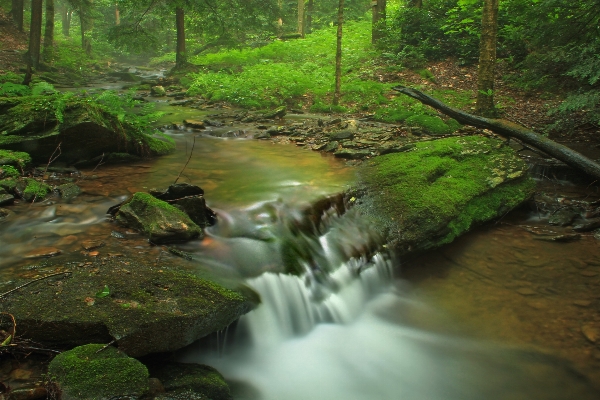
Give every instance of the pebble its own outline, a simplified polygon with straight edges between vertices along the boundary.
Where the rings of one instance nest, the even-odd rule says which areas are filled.
[[[591,301],[587,300],[576,300],[572,302],[572,304],[581,307],[588,307],[591,305]]]
[[[588,324],[581,326],[581,332],[587,340],[591,342],[592,343],[596,343],[600,334],[600,332],[594,327]]]
[[[93,252],[89,252],[88,255],[92,257],[95,257],[99,255],[100,253],[97,251],[91,251]]]
[[[83,248],[88,251],[96,249],[104,246],[105,244],[103,241],[99,240],[86,240],[81,243]]]
[[[516,292],[522,295],[527,296],[528,296],[536,294],[538,293],[529,288],[519,288],[521,289],[517,289]]]
[[[30,252],[25,255],[25,258],[34,258],[51,257],[56,256],[62,253],[62,251],[61,250],[54,247],[42,247]]]

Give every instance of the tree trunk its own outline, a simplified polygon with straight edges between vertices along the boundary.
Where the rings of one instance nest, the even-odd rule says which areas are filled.
[[[423,2],[422,4],[422,0],[410,0],[409,3],[411,7],[418,8],[422,8]]]
[[[341,96],[341,68],[342,50],[343,22],[344,0],[339,0],[338,7],[338,17],[336,53],[335,70],[335,89],[332,103],[336,106],[339,105],[339,101]]]
[[[72,12],[69,10],[67,5],[66,4],[61,7],[61,12],[62,32],[63,36],[68,37],[70,36],[70,28]]]
[[[43,0],[32,0],[31,9],[31,20],[30,27],[29,46],[27,55],[28,61],[28,65],[36,69],[39,67],[40,56],[41,40],[43,5]]]
[[[472,115],[447,105],[440,101],[418,90],[401,86],[397,86],[392,89],[397,91],[422,102],[457,120],[458,122],[484,129],[488,129],[501,135],[515,138],[526,144],[536,148],[564,163],[589,175],[600,180],[600,165],[577,152],[561,144],[555,142],[537,133],[509,121],[497,119],[491,119],[479,116]]]
[[[55,11],[54,0],[46,0],[46,9],[45,24],[44,39],[43,60],[47,63],[51,62],[53,58],[54,50],[54,29]]]
[[[115,25],[120,25],[120,12],[119,8],[117,4],[115,4]]]
[[[478,115],[489,117],[496,117],[496,112],[494,102],[494,88],[496,55],[497,20],[498,10],[498,0],[484,0],[482,16],[482,23],[480,45],[480,53],[478,69],[477,96],[476,111]]]
[[[386,18],[386,0],[374,0],[371,2],[372,10],[372,43],[375,44],[383,35],[384,30],[382,26]]]
[[[311,33],[312,31],[312,15],[314,11],[314,0],[308,0],[307,4],[306,23],[306,33]]]
[[[305,25],[304,10],[305,0],[298,0],[298,32],[303,38],[305,35]]]
[[[24,5],[24,0],[12,0],[12,7],[10,13],[12,15],[12,19],[15,24],[20,32],[23,32],[23,23],[24,15],[23,17],[24,11],[23,13]]]
[[[178,7],[176,9],[176,29],[177,33],[176,54],[176,64],[175,68],[179,69],[184,67],[187,63],[187,58],[185,46],[185,34],[184,11],[182,8]]]

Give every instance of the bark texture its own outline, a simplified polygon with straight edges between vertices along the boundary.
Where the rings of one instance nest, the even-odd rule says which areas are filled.
[[[571,149],[559,143],[554,142],[546,137],[517,124],[505,120],[497,119],[493,119],[472,115],[452,107],[418,90],[402,86],[397,86],[392,89],[400,92],[424,103],[455,119],[460,123],[490,130],[503,136],[515,138],[526,144],[536,148],[564,163],[595,178],[600,179],[600,165],[594,161]]]
[[[46,11],[45,22],[44,39],[43,58],[46,63],[48,63],[53,59],[54,49],[54,31],[55,7],[54,0],[46,0]]]
[[[386,10],[387,0],[374,0],[371,2],[372,12],[372,43],[374,44],[383,37],[384,32],[382,24],[383,24],[386,18]]]
[[[23,12],[24,4],[24,0],[12,0],[10,14],[12,15],[12,19],[19,31],[23,32],[23,21],[24,17]]]
[[[304,6],[305,0],[298,0],[298,32],[303,38],[305,35],[305,19]]]
[[[339,0],[338,5],[338,16],[337,23],[338,21],[337,32],[336,57],[335,66],[335,89],[332,104],[338,106],[341,95],[341,70],[342,48],[343,26],[343,20],[344,0]]]
[[[28,65],[29,65],[36,69],[39,67],[41,43],[42,21],[42,14],[43,0],[32,0],[30,32],[28,54]]]
[[[177,6],[176,11],[176,30],[177,34],[176,53],[176,68],[180,68],[184,67],[187,63],[187,57],[185,45],[185,27],[184,18],[185,14],[183,9]]]
[[[482,23],[480,45],[480,53],[478,69],[478,78],[477,87],[478,91],[476,108],[477,114],[488,117],[496,116],[494,100],[494,85],[495,75],[496,53],[497,31],[498,0],[484,0],[482,15]]]

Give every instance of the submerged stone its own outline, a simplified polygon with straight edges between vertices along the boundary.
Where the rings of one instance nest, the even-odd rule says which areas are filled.
[[[121,206],[116,216],[116,221],[121,225],[135,229],[144,233],[149,236],[150,241],[157,243],[164,243],[181,241],[185,241],[197,238],[203,234],[202,230],[198,225],[194,223],[186,213],[175,207],[146,193],[139,192],[134,194],[132,198]]]
[[[164,399],[171,398],[178,398],[183,393],[197,395],[199,399],[224,400],[232,400],[232,396],[226,381],[220,373],[215,369],[209,366],[196,364],[187,364],[170,362],[151,365],[149,367],[151,375],[159,379],[167,392]]]
[[[63,200],[67,201],[67,202],[72,200],[77,196],[80,194],[81,190],[76,184],[72,183],[66,183],[56,187],[55,189],[59,194]]]
[[[105,348],[104,344],[87,344],[62,353],[55,357],[48,366],[48,374],[53,382],[58,385],[61,400],[88,400],[121,398],[136,399],[140,397],[149,390],[148,380],[149,376],[147,368],[139,361],[130,357],[111,346]]]
[[[501,216],[519,205],[532,195],[534,182],[526,176],[527,166],[512,149],[497,140],[478,136],[450,138],[417,143],[411,151],[376,157],[363,166],[361,176],[368,193],[360,206],[369,215],[398,250],[402,253],[425,250],[450,242],[473,227]]]
[[[175,269],[166,261],[157,265],[141,263],[125,257],[116,257],[96,262],[98,266],[92,274],[88,268],[73,268],[70,273],[54,278],[54,285],[47,285],[50,280],[30,285],[3,298],[2,310],[11,313],[19,323],[20,337],[53,348],[64,348],[93,343],[108,343],[116,339],[116,346],[128,355],[136,357],[151,353],[175,351],[210,333],[221,330],[253,308],[256,302],[249,290],[243,294],[237,291],[227,289],[216,283]],[[25,282],[17,281],[14,286]]]

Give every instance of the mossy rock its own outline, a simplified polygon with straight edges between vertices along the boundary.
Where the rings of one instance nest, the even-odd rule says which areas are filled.
[[[13,179],[4,179],[0,180],[0,188],[4,189],[6,192],[10,193],[14,193],[17,183],[17,181]]]
[[[52,191],[51,187],[45,183],[32,178],[23,178],[18,181],[15,188],[15,192],[23,199],[28,202],[38,202],[44,200],[47,195]]]
[[[13,315],[19,324],[20,337],[53,348],[67,348],[90,343],[107,343],[114,339],[120,350],[133,357],[154,353],[175,351],[213,332],[221,330],[253,308],[257,302],[256,295],[247,288],[243,288],[243,293],[226,288],[214,282],[175,269],[167,261],[157,265],[141,263],[125,257],[105,259],[92,274],[88,268],[75,267],[70,274],[60,277],[61,285],[32,284],[3,298],[2,310]],[[25,281],[14,282],[15,286]]]
[[[0,150],[0,165],[7,165],[19,168],[24,168],[28,166],[31,162],[31,157],[28,153],[22,152],[13,151],[5,150]]]
[[[228,384],[220,373],[215,369],[206,365],[176,363],[172,362],[149,365],[151,376],[159,379],[163,385],[169,396],[171,393],[176,394],[186,391],[197,394],[202,395],[200,398],[215,400],[232,400],[232,396]]]
[[[17,178],[20,176],[20,172],[14,167],[10,165],[0,165],[0,179],[9,178]]]
[[[0,111],[0,148],[29,153],[34,160],[45,162],[60,148],[61,162],[72,163],[82,160],[88,160],[103,154],[124,152],[141,156],[150,156],[168,153],[174,148],[173,144],[147,135],[129,134],[138,131],[136,127],[119,120],[118,116],[106,112],[92,102],[87,103],[78,98],[70,99],[70,103],[62,110],[60,122],[48,96],[30,96],[19,98],[19,102],[12,102],[4,111]]]
[[[412,126],[422,128],[427,134],[432,135],[445,135],[450,134],[458,128],[447,125],[440,117],[421,114],[422,115],[414,115],[406,119],[405,122],[408,126]]]
[[[148,380],[149,376],[147,368],[139,361],[126,355],[113,347],[106,347],[101,344],[89,344],[61,353],[52,360],[48,367],[48,375],[51,380],[58,385],[60,392],[60,399],[65,400],[90,400],[111,399],[124,397],[131,398],[138,398],[149,390]]]
[[[116,216],[116,221],[120,224],[137,230],[149,236],[150,240],[155,243],[163,243],[183,241],[189,240],[200,237],[203,233],[202,229],[195,223],[190,218],[186,213],[164,201],[158,199],[147,193],[139,192],[133,195],[131,199],[121,206]]]
[[[473,227],[504,215],[530,197],[535,184],[526,174],[527,166],[510,147],[497,140],[476,136],[468,137],[450,138],[418,143],[408,152],[390,154],[372,159],[362,167],[361,178],[369,194],[365,198],[362,207],[402,253],[428,249],[450,242]]]

